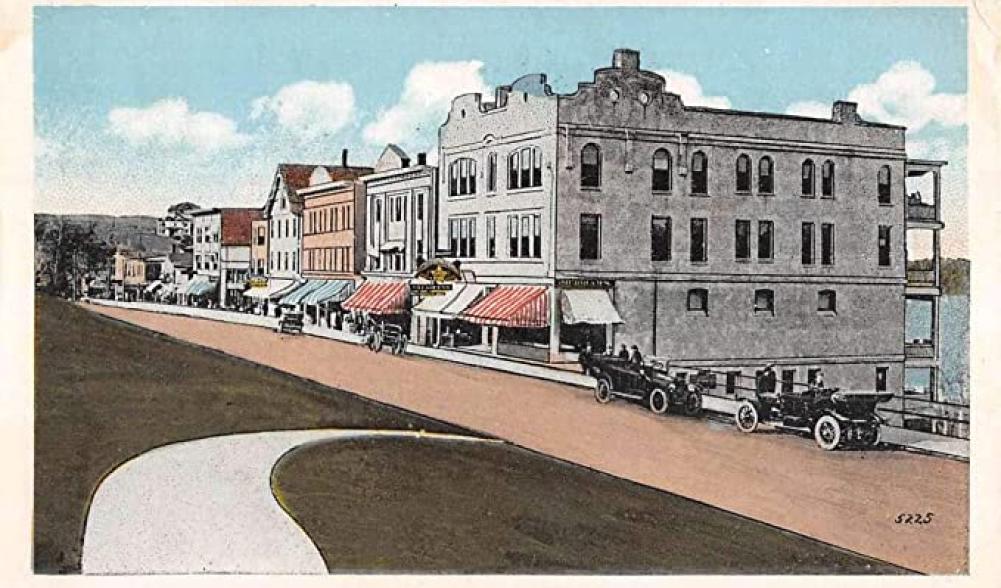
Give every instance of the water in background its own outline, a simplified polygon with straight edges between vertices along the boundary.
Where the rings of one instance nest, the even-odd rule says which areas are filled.
[[[969,296],[946,295],[941,297],[940,339],[941,349],[941,400],[966,404],[970,402],[969,385]],[[908,341],[918,338],[926,338],[930,330],[931,316],[929,306],[918,301],[908,300],[905,334]],[[909,370],[906,383],[908,387],[923,387],[927,384],[924,376],[919,370]]]

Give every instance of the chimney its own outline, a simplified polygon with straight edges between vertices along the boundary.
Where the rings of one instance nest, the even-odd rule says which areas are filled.
[[[844,124],[852,124],[862,121],[857,112],[857,103],[842,101],[835,101],[833,105],[832,114],[832,121]]]
[[[344,148],[346,149],[342,149],[342,153],[341,162],[342,167],[348,167],[348,149]]]
[[[408,168],[410,165],[410,158],[406,157],[402,157],[404,158],[401,158],[401,168]]]
[[[423,166],[427,164],[427,154],[424,152],[419,152],[417,157],[417,161],[418,165]]]
[[[613,56],[613,67],[619,69],[624,69],[635,70],[639,69],[640,63],[640,54],[638,51],[629,49],[615,49]]]

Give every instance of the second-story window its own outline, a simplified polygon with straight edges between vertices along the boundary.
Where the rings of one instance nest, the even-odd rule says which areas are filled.
[[[762,194],[774,194],[774,172],[772,159],[766,156],[759,159],[758,186],[758,192]]]
[[[476,231],[475,227],[476,217],[466,217],[468,218],[449,219],[449,231],[451,250],[453,255],[460,258],[475,257],[476,253]]]
[[[821,223],[821,265],[833,265],[835,258],[835,240],[834,225],[831,223]]]
[[[758,259],[762,261],[767,261],[772,260],[774,253],[774,226],[773,221],[758,221]]]
[[[449,166],[449,195],[454,196],[476,194],[476,161],[470,158],[460,158],[451,162]]]
[[[891,226],[881,225],[878,228],[878,266],[891,266],[891,247],[890,243],[891,235]]]
[[[889,166],[882,166],[878,172],[878,202],[881,204],[891,204],[891,171]]]
[[[708,163],[706,155],[702,151],[697,151],[692,155],[691,190],[691,194],[704,195],[708,194]]]
[[[742,154],[737,158],[736,165],[736,192],[750,192],[751,188],[751,170],[750,172],[751,161],[749,156]]]
[[[690,262],[703,263],[707,261],[707,238],[708,220],[704,218],[692,218],[690,221]]]
[[[487,161],[487,192],[494,192],[496,189],[497,158],[497,153],[489,153]]]
[[[580,176],[581,187],[600,187],[601,179],[601,155],[599,147],[594,144],[589,144],[584,146],[581,152],[581,178]]]
[[[601,214],[580,214],[579,235],[580,237],[579,258],[583,260],[595,260],[600,259],[601,243]]]
[[[746,261],[750,259],[751,255],[751,237],[750,239],[751,224],[750,220],[739,219],[735,221],[735,258],[739,261]]]
[[[666,149],[659,149],[654,152],[652,166],[652,189],[655,191],[670,191],[672,188],[672,180],[671,157],[669,153]]]
[[[802,179],[801,194],[805,197],[814,197],[815,177],[815,167],[813,161],[808,159],[802,164]]]
[[[266,236],[265,233],[265,229],[262,227],[258,227],[257,236],[257,245],[264,245]]]
[[[525,147],[510,153],[509,160],[508,189],[515,189],[541,186],[541,150],[536,147]]]
[[[835,194],[835,165],[832,160],[828,160],[823,163],[821,173],[821,196],[825,198],[833,198]]]
[[[663,216],[653,216],[651,220],[651,261],[670,261],[672,252],[671,217]]]
[[[814,262],[814,222],[802,222],[802,235],[801,256],[803,265],[812,265]]]
[[[496,215],[488,215],[486,218],[487,258],[496,258]]]

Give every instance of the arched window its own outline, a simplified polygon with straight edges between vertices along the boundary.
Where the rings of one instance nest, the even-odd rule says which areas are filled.
[[[814,197],[815,175],[815,166],[811,159],[807,159],[802,165],[802,186],[801,191],[803,196]]]
[[[747,155],[742,154],[737,158],[736,165],[736,192],[750,192],[751,188],[751,174],[750,170],[751,160]]]
[[[497,157],[497,153],[490,153],[488,156],[487,179],[487,191],[492,192],[496,190]]]
[[[882,166],[878,172],[878,200],[880,204],[889,204],[891,201],[891,171],[889,166]]]
[[[762,194],[772,194],[774,191],[774,182],[773,163],[770,157],[766,156],[759,159],[758,186],[758,191]]]
[[[475,194],[476,190],[476,161],[470,158],[460,158],[451,162],[449,166],[449,196],[455,196],[460,195]]]
[[[691,190],[692,194],[698,194],[703,195],[707,194],[708,182],[707,158],[703,152],[698,151],[693,154],[692,159]]]
[[[826,160],[822,166],[822,188],[821,195],[822,197],[833,198],[835,193],[835,164],[830,160]]]
[[[652,173],[652,189],[655,191],[668,191],[672,189],[672,172],[671,157],[669,153],[666,149],[659,149],[653,154]]]
[[[508,164],[508,189],[513,189],[519,186],[520,151],[514,151],[509,155]]]
[[[541,165],[541,150],[536,147],[525,147],[510,153],[508,165],[509,165],[508,188],[513,189],[535,187],[540,187],[542,183]]]
[[[582,187],[599,187],[601,180],[601,155],[599,147],[594,144],[586,144],[581,151],[581,177],[580,179]]]

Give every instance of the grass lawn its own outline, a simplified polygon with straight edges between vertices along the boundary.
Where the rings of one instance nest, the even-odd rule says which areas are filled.
[[[35,441],[33,566],[37,573],[79,573],[85,517],[93,494],[102,478],[123,462],[150,449],[167,443],[229,433],[327,427],[415,429],[464,433],[461,429],[184,343],[102,317],[60,300],[38,295],[36,305],[35,362]]]
[[[573,573],[700,573],[721,574],[900,573],[904,570],[699,503],[507,445],[400,439],[331,441],[302,447],[286,455],[273,471],[272,488],[282,504],[314,540],[331,572]]]

